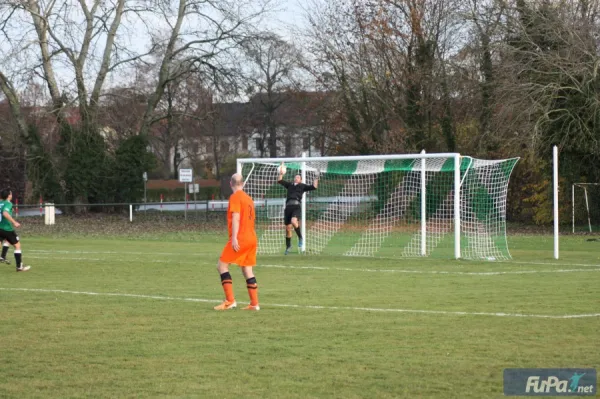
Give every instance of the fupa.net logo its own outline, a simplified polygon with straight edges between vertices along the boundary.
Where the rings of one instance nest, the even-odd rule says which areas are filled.
[[[527,393],[533,392],[536,393],[593,393],[594,385],[592,384],[584,386],[580,384],[580,379],[587,373],[580,373],[575,372],[569,379],[561,379],[557,376],[550,376],[544,379],[539,376],[531,376],[527,379],[527,383],[525,391]]]
[[[504,394],[507,396],[595,396],[597,389],[597,375],[595,369],[504,369]]]

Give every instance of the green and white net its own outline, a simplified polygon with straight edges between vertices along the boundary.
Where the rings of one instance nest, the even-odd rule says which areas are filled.
[[[318,177],[318,190],[306,193],[303,205],[305,209],[305,253],[313,254],[400,258],[426,256],[454,258],[456,224],[454,214],[455,178],[453,157],[430,157],[423,160],[416,155],[409,159],[378,159],[326,161],[311,158],[286,163],[287,172],[283,179],[292,182],[295,175],[301,174],[304,165],[305,183],[310,184]],[[463,156],[460,160],[460,245],[462,258],[497,260],[510,258],[506,237],[506,201],[509,178],[518,158],[503,160],[481,160]],[[240,159],[243,174],[246,181],[245,190],[255,201],[259,242],[259,254],[282,254],[285,248],[284,212],[286,191],[277,181],[280,163],[275,160],[251,161]]]

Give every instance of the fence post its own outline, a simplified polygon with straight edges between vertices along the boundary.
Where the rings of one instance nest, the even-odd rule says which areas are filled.
[[[41,196],[40,195],[40,199],[39,206],[40,216],[43,216],[43,200]]]
[[[132,222],[133,218],[133,214],[132,205],[131,203],[129,206],[129,221]]]
[[[554,258],[559,260],[559,215],[558,192],[559,188],[558,186],[559,182],[558,177],[558,149],[556,145],[553,148],[553,204],[554,238]]]
[[[160,197],[160,210],[162,213],[163,207],[163,195],[161,192]]]
[[[46,203],[44,206],[45,225],[54,225],[55,223],[55,208],[53,203]]]

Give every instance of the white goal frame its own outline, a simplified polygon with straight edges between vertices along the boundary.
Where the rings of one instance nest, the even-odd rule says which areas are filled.
[[[454,165],[454,173],[453,186],[455,194],[453,198],[454,226],[454,258],[457,259],[461,258],[461,223],[460,204],[461,172],[460,168],[461,160],[461,155],[458,153],[434,153],[428,154],[423,151],[419,154],[372,155],[368,156],[336,156],[314,157],[306,157],[304,152],[302,157],[266,158],[237,158],[237,173],[242,173],[243,164],[248,163],[272,163],[278,165],[283,162],[285,163],[298,162],[301,164],[301,175],[304,182],[306,175],[306,162],[313,161],[357,161],[382,160],[421,159],[421,187],[423,194],[421,197],[421,254],[426,255],[427,233],[426,208],[425,177],[427,159],[444,157],[453,159]],[[302,201],[301,216],[301,230],[304,238],[304,242],[307,243],[306,234],[306,201]]]

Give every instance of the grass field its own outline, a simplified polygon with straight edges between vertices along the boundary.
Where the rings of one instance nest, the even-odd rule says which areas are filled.
[[[254,313],[237,310],[218,313],[211,308],[223,298],[215,263],[224,241],[222,235],[195,233],[165,233],[159,236],[148,234],[137,239],[31,235],[23,234],[24,260],[33,267],[29,273],[14,273],[14,265],[0,267],[0,397],[28,398],[109,397],[291,398],[502,398],[502,372],[506,367],[600,367],[600,242],[586,241],[585,237],[564,237],[561,242],[561,261],[552,260],[552,239],[548,236],[513,236],[509,242],[514,260],[509,262],[479,262],[419,259],[391,260],[339,257],[274,256],[260,258],[256,272],[262,311]],[[238,302],[248,301],[242,274],[233,268],[234,287]]]

